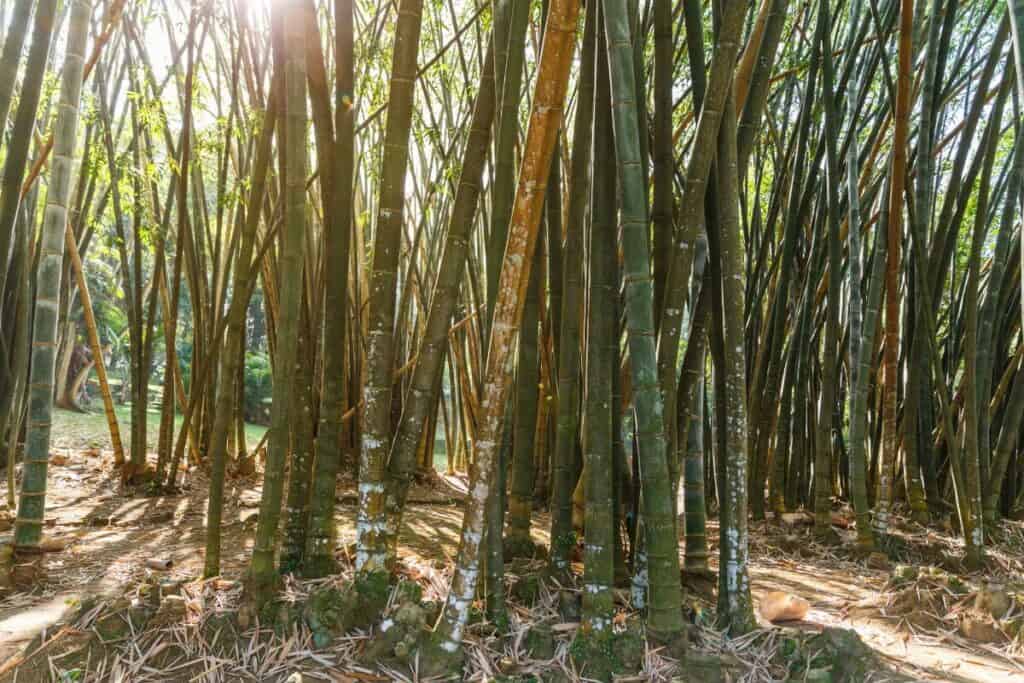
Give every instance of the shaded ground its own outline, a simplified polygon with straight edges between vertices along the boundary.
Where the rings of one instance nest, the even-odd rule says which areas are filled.
[[[118,476],[112,472],[111,452],[94,448],[95,435],[85,433],[55,439],[55,464],[50,466],[45,537],[61,542],[63,550],[41,554],[31,572],[39,584],[30,590],[0,590],[0,663],[17,652],[43,628],[53,624],[86,596],[113,595],[155,573],[172,580],[202,575],[207,483],[203,472],[195,470],[181,477],[182,489],[179,495],[147,497],[123,491]],[[464,487],[461,479],[440,477],[431,487],[414,486],[405,519],[400,556],[422,562],[444,561],[456,551],[462,516],[458,503]],[[261,490],[259,477],[231,478],[226,484],[222,534],[222,575],[234,579],[241,578],[251,555]],[[356,489],[353,481],[339,485],[337,513],[340,545],[355,542]],[[0,544],[10,540],[11,531],[5,505],[0,504]],[[150,567],[149,561],[165,561],[170,568],[165,571]],[[77,438],[85,447],[72,447]],[[542,533],[537,541],[547,543]]]
[[[88,596],[123,596],[127,588],[156,579],[192,579],[201,574],[206,483],[200,471],[186,475],[181,495],[160,497],[130,497],[112,474],[109,453],[95,448],[103,438],[85,430],[57,432],[54,451],[58,463],[51,470],[47,503],[48,537],[62,541],[63,549],[43,555],[33,570],[34,588],[0,591],[0,673],[45,628],[50,632]],[[768,680],[766,659],[788,634],[816,632],[832,626],[854,629],[892,671],[871,676],[870,680],[930,680],[969,683],[1024,681],[1024,661],[1013,647],[972,642],[947,627],[940,614],[933,629],[911,629],[904,619],[887,614],[884,605],[893,568],[875,568],[841,548],[817,546],[805,526],[752,525],[751,574],[755,604],[766,592],[782,590],[807,599],[812,607],[804,622],[759,631],[741,642],[721,641],[710,627],[699,630],[700,647],[730,658],[744,671],[743,680]],[[461,519],[460,499],[464,483],[461,479],[440,477],[428,486],[415,486],[405,521],[401,554],[410,567],[422,567],[437,591],[444,591],[445,570],[456,550]],[[250,556],[259,496],[258,478],[229,480],[225,497],[223,575],[231,580],[241,577]],[[910,526],[900,532],[902,546],[892,554],[922,564],[956,564],[957,543],[951,536]],[[966,577],[975,584],[991,581],[1024,584],[1021,573],[1024,526],[1007,527],[1007,545],[995,548],[985,573]],[[342,544],[354,541],[355,489],[350,481],[338,488],[338,523]],[[687,599],[707,605],[713,601],[705,586]],[[545,544],[546,517],[538,514],[535,538]],[[515,618],[524,623],[534,616],[520,608]],[[153,569],[153,560],[169,561],[169,570]],[[514,658],[523,638],[517,636],[511,647]],[[10,530],[0,531],[0,544],[8,539]],[[337,659],[347,656],[338,644]],[[717,529],[710,528],[709,536],[716,539]]]

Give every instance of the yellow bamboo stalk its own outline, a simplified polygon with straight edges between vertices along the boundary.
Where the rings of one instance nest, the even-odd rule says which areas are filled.
[[[762,40],[772,0],[762,0],[755,24],[747,43],[740,56],[733,83],[733,89],[737,115],[741,114],[748,94],[752,73]]]
[[[94,357],[95,369],[99,384],[113,449],[115,466],[124,464],[124,452],[118,423],[109,386],[105,365],[97,331],[91,298],[77,245],[70,223],[66,223],[65,235],[66,249],[72,264],[78,287],[90,346]]]

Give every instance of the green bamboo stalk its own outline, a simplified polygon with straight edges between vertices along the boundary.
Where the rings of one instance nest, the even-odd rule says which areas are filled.
[[[598,63],[594,93],[592,210],[588,256],[588,320],[586,340],[586,368],[584,461],[586,506],[584,527],[585,531],[583,611],[584,622],[594,636],[600,637],[611,633],[614,610],[614,541],[612,423],[612,377],[619,369],[613,365],[619,337],[616,333],[615,303],[617,298],[616,199],[616,185],[608,68],[603,36],[599,36],[596,45]]]
[[[739,176],[742,180],[747,177],[747,168],[768,96],[771,82],[771,75],[785,22],[790,0],[768,0],[770,4],[746,99],[742,104],[737,136],[737,142],[739,166]],[[851,15],[851,27],[858,24],[853,20]]]
[[[284,483],[284,468],[289,448],[289,428],[296,389],[297,364],[302,362],[298,356],[300,313],[303,279],[303,256],[306,226],[305,184],[306,172],[306,127],[307,123],[305,50],[306,30],[302,0],[290,0],[279,9],[283,44],[284,129],[281,149],[285,150],[282,182],[284,221],[280,234],[278,317],[275,330],[277,338],[270,429],[260,509],[249,578],[250,597],[258,608],[272,597],[277,579],[274,559]]]
[[[684,192],[680,205],[679,228],[681,232],[675,240],[665,287],[664,306],[654,313],[658,316],[657,363],[656,370],[667,417],[674,414],[676,371],[683,310],[690,280],[696,242],[702,222],[702,214],[707,181],[715,151],[716,138],[722,118],[722,110],[726,94],[732,90],[731,81],[740,43],[740,35],[747,10],[747,2],[728,2],[723,5],[723,11],[712,55],[706,91],[701,103],[700,114],[690,156],[686,167]]]
[[[652,159],[654,167],[653,180],[653,201],[651,214],[653,235],[654,311],[661,311],[672,242],[675,227],[673,223],[673,190],[674,152],[672,142],[672,118],[673,26],[671,0],[653,0],[654,55],[654,114]]]
[[[580,314],[583,298],[583,239],[590,184],[592,144],[595,37],[599,28],[597,24],[597,5],[586,7],[581,55],[581,66],[576,115],[573,128],[573,151],[570,174],[570,192],[564,253],[562,314],[558,324],[560,328],[560,343],[558,347],[557,386],[558,401],[555,420],[555,447],[551,462],[552,487],[549,567],[555,574],[563,574],[567,570],[570,551],[575,541],[572,520],[572,494],[579,426],[580,378]]]
[[[607,39],[617,164],[622,200],[620,216],[624,263],[626,314],[635,410],[640,450],[646,548],[649,565],[649,605],[647,619],[648,631],[657,639],[672,640],[682,631],[681,594],[678,545],[671,493],[666,436],[665,402],[659,385],[654,333],[653,284],[649,273],[648,212],[643,173],[640,163],[640,144],[635,95],[633,56],[628,11],[624,0],[605,0],[602,5]]]
[[[828,246],[828,288],[820,405],[816,435],[814,497],[815,534],[823,535],[831,534],[832,454],[832,433],[833,417],[835,409],[840,360],[839,323],[842,248],[839,228],[840,211],[838,190],[841,180],[836,142],[838,131],[831,38],[831,23],[827,0],[823,0],[819,5],[818,26],[818,37],[822,44],[824,104],[825,115],[826,179]]]
[[[893,478],[899,440],[897,405],[899,326],[899,275],[905,178],[910,108],[913,14],[913,0],[901,0],[899,35],[897,86],[894,117],[895,121],[890,190],[888,201],[886,294],[883,369],[884,378],[883,399],[883,442],[874,522],[876,531],[881,535],[887,533],[889,516],[893,499]]]
[[[32,342],[32,356],[29,387],[28,428],[22,483],[14,539],[16,548],[32,549],[38,547],[42,535],[51,429],[57,322],[68,199],[74,173],[74,160],[86,41],[92,8],[89,0],[75,0],[71,6],[64,66],[61,78],[60,98],[55,126],[53,155],[39,251]]]
[[[916,207],[932,207],[931,193],[934,182],[934,167],[933,150],[936,91],[939,85],[937,71],[941,4],[941,0],[934,0],[932,4],[932,19],[929,26],[928,45],[925,55],[924,85],[921,97],[921,112],[918,130],[918,166],[914,191]],[[919,416],[923,392],[908,391],[904,401],[904,440],[909,502],[913,513],[919,522],[927,520],[927,506],[921,495],[921,487],[913,483],[918,480],[916,465],[923,455],[920,442],[922,435],[927,441],[927,436],[920,433]],[[928,365],[920,360],[925,344],[918,333],[912,340],[908,386],[918,386],[923,375],[927,376]],[[915,219],[918,223],[918,232],[923,235],[929,235],[928,228],[932,211],[928,209],[915,212]],[[911,307],[917,321],[924,313],[916,301]],[[918,245],[923,255],[925,245]],[[919,330],[921,326],[919,322],[914,327]]]
[[[33,37],[22,83],[18,105],[9,143],[6,147],[2,181],[0,181],[0,302],[5,299],[6,280],[9,274],[10,252],[15,240],[15,229],[21,198],[20,188],[24,177],[29,146],[33,138],[33,131],[44,78],[56,15],[57,0],[40,0],[35,13],[33,24]]]
[[[359,468],[359,508],[357,526],[357,571],[371,573],[385,570],[387,559],[385,493],[387,459],[392,437],[391,417],[395,343],[395,310],[399,259],[404,218],[405,182],[408,161],[417,59],[422,21],[422,0],[400,0],[393,55],[379,199],[370,283],[367,340],[367,372],[364,392],[363,429]]]
[[[304,300],[300,317],[299,344],[299,358],[305,359],[297,364],[294,403],[290,417],[291,437],[291,461],[289,466],[288,491],[285,506],[286,517],[279,563],[281,573],[295,573],[300,570],[304,562],[310,513],[310,493],[314,462],[313,371],[313,352],[306,312],[308,302]]]
[[[496,109],[494,72],[495,46],[493,37],[488,46],[482,69],[457,189],[436,279],[431,294],[426,323],[388,465],[388,483],[386,501],[389,563],[397,557],[397,545],[403,513],[415,466],[415,455],[430,408],[438,401],[439,378],[442,374],[451,319],[458,302],[458,292],[476,219],[485,161]]]
[[[993,456],[993,463],[988,494],[984,504],[986,514],[991,519],[995,518],[999,503],[1004,487],[1005,474],[1011,459],[1016,450],[1019,439],[1019,434],[1024,416],[1024,372],[1018,371],[1015,376],[1010,394],[1007,400],[1002,428],[999,434]]]
[[[720,548],[718,614],[719,622],[733,634],[742,634],[754,627],[754,622],[747,565],[748,555],[747,510],[747,473],[746,366],[744,344],[744,320],[743,251],[740,232],[738,186],[738,165],[736,145],[736,119],[732,92],[726,97],[719,137],[717,164],[720,207],[719,225],[724,349],[726,450],[720,465],[723,485],[720,519]]]
[[[980,309],[977,346],[978,350],[978,397],[982,402],[979,408],[979,449],[984,467],[982,471],[983,497],[989,499],[991,484],[996,480],[992,475],[992,417],[986,405],[992,391],[995,325],[1002,298],[999,284],[1005,281],[1011,231],[1008,222],[1014,214],[1013,203],[1019,195],[1021,178],[1022,136],[1018,135],[1009,161],[1006,168],[1006,180],[1002,220],[996,235],[995,245],[990,263],[985,299]],[[986,507],[985,520],[991,519]]]
[[[518,361],[516,367],[514,411],[511,423],[514,430],[511,459],[517,500],[514,508],[510,508],[509,524],[516,542],[510,549],[512,555],[531,551],[530,528],[532,501],[533,463],[539,394],[538,388],[539,366],[538,332],[540,299],[542,284],[540,270],[542,253],[538,245],[532,257],[534,261],[526,294],[518,340]],[[505,483],[508,461],[507,449],[503,447],[500,452],[496,487],[487,502],[487,617],[500,628],[506,628],[509,622],[504,599],[504,562],[505,546],[502,537],[506,507]]]
[[[257,270],[251,262],[260,215],[260,205],[266,189],[266,177],[272,150],[271,144],[277,117],[275,88],[272,84],[269,108],[263,114],[256,145],[256,155],[251,176],[251,188],[246,210],[236,213],[241,226],[241,246],[235,257],[233,295],[227,317],[226,337],[221,357],[217,406],[210,442],[210,488],[207,509],[204,577],[220,575],[221,524],[223,508],[224,477],[226,460],[228,422],[232,415],[230,407],[235,399],[235,385],[239,371],[243,367],[245,323],[250,298],[248,293]]]
[[[995,520],[999,499],[1002,492],[1007,466],[1016,443],[1021,416],[1024,412],[1024,385],[1024,380],[1019,372],[1013,385],[1000,432],[994,447],[984,503],[984,515],[986,522]],[[1006,272],[1011,231],[1024,177],[1024,136],[1017,136],[1008,176],[1002,218],[992,259],[989,282],[993,283],[1002,280],[1001,273]],[[987,357],[979,358],[979,373],[983,381],[991,376],[991,338],[1000,298],[998,290],[990,284],[981,315],[981,326],[979,346],[983,346]],[[984,390],[979,396],[988,396],[989,392]]]
[[[525,0],[510,0],[499,5],[506,14],[495,23],[501,31],[495,34],[497,57],[494,67],[498,97],[497,123],[494,135],[494,171],[490,228],[486,250],[487,302],[487,324],[483,326],[486,331],[490,323],[498,293],[497,288],[507,241],[509,221],[513,211],[515,179],[515,148],[518,138],[523,66],[525,57],[526,30],[529,20],[529,2]]]
[[[0,56],[0,128],[5,129],[17,76],[19,64],[29,18],[31,14],[33,4],[32,0],[17,0],[14,4],[9,25],[5,37],[3,50]]]
[[[677,447],[682,451],[685,443],[683,474],[684,497],[685,571],[692,573],[708,572],[706,526],[706,505],[704,489],[704,453],[703,432],[704,380],[706,364],[707,325],[709,320],[711,289],[709,281],[710,271],[706,269],[699,295],[696,297],[683,365],[680,373],[678,414],[680,422],[678,428]]]
[[[1024,101],[1024,0],[1007,0],[1012,35],[1013,53],[1019,100]],[[1024,299],[1022,299],[1022,311],[1024,311]]]
[[[530,557],[533,553],[533,544],[530,533],[535,474],[534,469],[535,440],[539,395],[538,389],[539,373],[538,328],[540,281],[536,260],[527,293],[519,339],[515,397],[511,489],[508,504],[508,517],[504,543],[505,553],[512,557]],[[488,557],[488,570],[490,574],[501,559],[496,557]],[[498,517],[503,516],[503,510],[496,508],[491,511]],[[500,528],[490,527],[489,533],[500,532]],[[488,597],[493,594],[489,588]]]
[[[789,299],[789,288],[795,270],[793,265],[803,226],[805,206],[804,197],[813,184],[810,179],[804,179],[804,168],[808,165],[809,141],[813,118],[814,93],[821,64],[821,53],[819,41],[812,45],[806,90],[797,124],[796,150],[786,200],[785,228],[782,240],[779,273],[771,305],[770,330],[765,341],[759,348],[754,360],[754,368],[748,409],[753,447],[751,454],[751,505],[754,519],[764,518],[764,484],[775,406],[782,377],[782,350]]]
[[[859,157],[856,136],[851,133],[848,151],[847,182],[849,218],[848,242],[849,262],[849,362],[850,366],[848,459],[849,463],[850,499],[856,515],[857,543],[862,548],[870,551],[874,546],[874,538],[871,527],[867,487],[867,466],[865,448],[865,430],[867,418],[867,384],[871,375],[884,271],[886,238],[884,232],[885,221],[881,221],[876,234],[866,301],[861,302],[861,258],[860,241],[861,223],[857,180],[859,176]],[[856,123],[851,122],[851,130]]]
[[[979,323],[981,254],[987,232],[987,218],[992,174],[998,140],[998,123],[1001,119],[1003,106],[1010,89],[1008,82],[1001,88],[992,111],[984,147],[985,158],[978,191],[975,217],[970,248],[964,295],[965,312],[963,353],[965,386],[963,431],[966,482],[968,502],[974,522],[972,537],[967,545],[967,563],[972,568],[981,568],[983,557],[984,530],[982,505],[983,488],[987,488],[986,474],[980,446],[980,413],[987,410],[988,396],[980,393],[978,334]]]
[[[14,332],[10,338],[14,348],[9,368],[10,380],[9,389],[0,394],[0,457],[7,467],[7,506],[12,509],[16,506],[15,464],[18,439],[23,422],[25,399],[25,385],[27,380],[30,345],[29,329],[30,291],[28,272],[28,234],[26,213],[23,209],[20,213],[17,238],[15,244],[15,256],[12,269],[19,284],[14,309],[13,321]],[[6,450],[2,448],[5,431],[8,435]]]
[[[333,220],[325,227],[324,244],[325,260],[331,264],[325,270],[324,318],[323,329],[323,388],[321,392],[320,421],[317,435],[312,494],[304,574],[312,579],[324,576],[333,571],[336,540],[334,513],[336,481],[342,454],[341,432],[345,403],[344,383],[347,354],[346,346],[348,283],[351,232],[353,220],[353,190],[355,159],[355,127],[353,101],[355,84],[353,2],[349,0],[335,0],[335,61],[336,67]]]
[[[102,134],[108,171],[111,179],[111,197],[114,213],[115,242],[119,259],[122,285],[125,293],[129,338],[128,347],[132,404],[131,409],[130,468],[126,472],[128,480],[144,471],[146,464],[146,423],[148,391],[148,382],[144,381],[142,365],[144,355],[142,333],[141,284],[135,277],[135,264],[141,265],[137,253],[134,262],[128,257],[128,240],[123,224],[125,219],[120,188],[120,174],[107,101],[107,80],[101,62],[97,69],[97,85]],[[137,252],[140,245],[135,241],[133,252]],[[133,180],[139,176],[133,173]]]

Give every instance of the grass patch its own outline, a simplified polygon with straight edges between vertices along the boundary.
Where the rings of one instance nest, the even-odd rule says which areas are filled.
[[[110,436],[105,414],[100,407],[99,401],[94,401],[94,406],[84,413],[54,408],[52,433],[54,446],[66,448],[89,448],[112,449]],[[120,427],[122,441],[127,448],[132,424],[131,405],[115,405],[115,411]],[[149,450],[155,450],[157,446],[160,415],[151,411],[147,413],[147,442]],[[252,448],[259,442],[267,427],[246,423],[245,428],[247,447]],[[175,434],[179,431],[184,417],[178,412],[175,416]]]

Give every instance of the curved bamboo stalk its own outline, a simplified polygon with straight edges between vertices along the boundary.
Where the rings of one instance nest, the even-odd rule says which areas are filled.
[[[33,25],[33,38],[22,82],[21,93],[10,140],[6,147],[2,181],[0,185],[0,303],[5,299],[6,280],[10,271],[8,267],[18,213],[22,198],[17,190],[24,176],[28,152],[32,138],[53,31],[57,4],[55,0],[41,0],[36,10]]]
[[[33,4],[32,0],[17,0],[14,6],[4,42],[3,52],[0,56],[0,129],[6,128],[6,124],[18,71],[19,64],[29,18],[31,14]]]
[[[706,91],[703,98],[692,150],[686,167],[684,192],[680,205],[681,212],[677,223],[680,231],[675,240],[668,270],[663,307],[653,313],[657,316],[657,364],[656,369],[666,415],[674,415],[676,368],[682,319],[699,230],[703,224],[702,215],[707,180],[715,153],[715,143],[722,118],[722,109],[726,96],[731,90],[731,84],[743,21],[747,12],[747,2],[727,2],[723,7],[723,14],[712,56]]]
[[[458,287],[463,273],[474,226],[491,128],[495,114],[494,43],[493,37],[488,46],[482,70],[456,194],[440,263],[430,301],[427,317],[402,415],[391,450],[388,466],[387,509],[387,535],[389,562],[397,558],[397,543],[403,511],[415,465],[416,448],[421,438],[428,411],[436,401],[438,381],[442,371],[451,318],[458,301]]]

